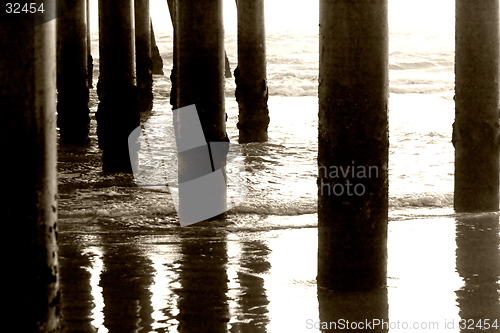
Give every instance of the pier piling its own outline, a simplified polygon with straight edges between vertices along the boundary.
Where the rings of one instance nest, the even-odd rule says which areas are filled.
[[[2,164],[0,168],[3,176],[2,187],[5,194],[0,203],[7,252],[5,258],[6,299],[7,309],[4,315],[18,332],[55,332],[59,326],[59,281],[56,233],[57,205],[56,201],[57,191],[56,155],[57,148],[56,129],[56,28],[54,20],[36,26],[34,15],[2,17],[0,21],[0,105],[3,126],[0,132],[0,145],[3,156]]]
[[[153,89],[152,66],[151,37],[151,30],[150,7],[149,0],[135,0],[135,36],[136,58],[137,81],[139,104],[139,111],[144,112],[151,111],[153,104]]]
[[[173,59],[174,59],[170,75],[171,86],[170,99],[170,104],[174,110],[178,108],[177,99],[177,66],[176,62],[177,56],[177,34],[176,29],[177,31],[176,14],[176,0],[167,0],[168,7],[171,20],[173,28]]]
[[[176,22],[177,30],[176,45],[177,53],[175,58],[178,74],[176,78],[177,87],[176,94],[179,107],[195,104],[197,108],[200,119],[207,141],[225,141],[227,137],[225,127],[224,78],[224,40],[222,16],[222,0],[212,0],[200,2],[190,0],[188,1],[176,1]]]
[[[318,171],[318,286],[336,291],[354,291],[365,290],[386,286],[388,199],[388,39],[387,0],[335,0],[320,0],[319,128]]]
[[[239,108],[239,120],[237,126],[239,130],[239,142],[242,143],[267,141],[268,137],[267,130],[269,122],[267,77],[266,70],[265,22],[264,15],[264,0],[237,0],[238,26],[238,65],[235,71],[236,91],[235,93]]]
[[[94,87],[93,84],[93,60],[91,48],[91,43],[92,41],[91,36],[90,21],[91,23],[90,6],[90,0],[86,0],[86,13],[87,21],[86,19],[87,25],[87,47],[88,63],[87,67],[88,77],[88,88],[91,89]]]
[[[499,207],[499,76],[499,5],[498,0],[475,1],[456,0],[455,71],[455,121],[453,127],[453,142],[455,149],[455,170],[454,207],[457,212],[497,211]]]
[[[225,125],[226,119],[224,97],[224,37],[222,15],[222,0],[209,0],[205,1],[187,0],[177,1],[175,3],[175,27],[174,66],[176,71],[175,80],[175,102],[178,109],[192,104],[196,106],[206,142],[228,142]],[[184,174],[201,163],[207,163],[189,153],[190,157],[179,156],[179,179],[184,178]],[[214,205],[226,206],[226,187],[219,187],[213,190],[210,202],[214,203],[217,196],[219,202]],[[196,124],[182,121],[190,117],[183,117],[182,112],[178,112],[178,118],[174,121],[178,125],[176,129],[177,136],[184,131],[191,133],[188,129]],[[225,165],[225,154],[211,154],[211,167]],[[180,213],[185,209],[189,209],[190,199],[179,193]]]
[[[88,103],[89,99],[88,45],[87,14],[87,1],[82,0],[75,3],[61,2],[61,6],[63,7],[62,14],[57,21],[58,47],[58,55],[57,86],[58,90],[57,113],[57,123],[60,130],[60,136],[61,142],[72,144],[81,145],[88,143],[89,126],[90,122]]]
[[[132,172],[131,168],[128,141],[128,136],[139,124],[138,97],[135,75],[135,69],[133,17],[133,0],[119,1],[99,0],[99,39],[100,71],[98,87],[98,93],[100,101],[96,115],[99,146],[102,151],[103,170],[113,172]]]

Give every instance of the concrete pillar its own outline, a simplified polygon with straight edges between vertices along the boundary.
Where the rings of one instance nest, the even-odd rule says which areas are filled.
[[[197,1],[193,0],[176,0],[175,5],[175,15],[176,32],[174,52],[175,80],[175,102],[178,109],[190,105],[196,105],[204,136],[206,142],[228,142],[225,126],[226,116],[225,112],[224,79],[224,39],[222,15],[222,0]],[[179,179],[190,178],[191,170],[199,168],[199,165],[207,163],[206,155],[198,156],[190,153],[179,155]],[[174,113],[177,139],[186,142],[181,133],[191,133],[197,125],[187,113],[181,111]],[[213,189],[210,198],[211,205],[220,205],[222,211],[226,203],[226,186]],[[212,170],[219,170],[225,163],[226,155],[209,151]],[[192,200],[179,191],[179,214],[189,211]]]
[[[135,0],[135,34],[136,58],[137,84],[139,96],[139,111],[144,112],[151,111],[153,104],[153,89],[152,66],[151,39],[151,30],[150,7],[149,0]]]
[[[90,0],[86,0],[86,7],[87,13],[86,11],[87,21],[87,46],[88,62],[87,69],[88,67],[87,73],[88,71],[88,87],[89,89],[93,88],[93,59],[91,51],[91,45],[92,37],[91,39],[90,19],[91,21],[90,14]]]
[[[4,228],[3,232],[6,246],[4,283],[6,287],[4,299],[8,305],[3,317],[9,320],[17,332],[55,332],[59,326],[58,310],[59,306],[59,282],[56,234],[57,192],[56,153],[57,142],[56,133],[56,28],[54,19],[35,27],[35,15],[16,15],[0,19],[0,106],[3,127],[0,133],[0,146],[2,150],[3,162],[0,167],[3,176],[2,187],[5,194],[0,201],[0,211]]]
[[[199,115],[207,141],[225,141],[227,137],[225,127],[226,116],[225,112],[224,79],[224,37],[222,15],[222,0],[212,0],[200,2],[191,0],[189,1],[176,1],[176,29],[177,33],[176,42],[177,53],[174,60],[178,73],[176,80],[177,85],[176,94],[179,107],[195,104],[198,110]]]
[[[239,130],[239,143],[268,141],[267,130],[270,119],[267,103],[268,99],[268,93],[266,67],[265,29],[264,8],[264,0],[237,0],[238,24],[238,66],[235,71],[235,79],[237,86],[235,94],[239,107],[239,120],[237,126]]]
[[[98,126],[97,133],[102,154],[103,170],[114,172],[131,172],[130,158],[128,148],[128,136],[139,124],[138,98],[135,76],[135,61],[133,15],[133,0],[121,1],[99,0],[99,33],[100,73],[98,86],[99,104],[96,116]]]
[[[175,58],[176,51],[175,40],[175,7],[174,0],[167,0],[168,5],[171,19],[173,25],[174,35],[174,45],[173,49],[174,57]],[[225,78],[230,78],[232,77],[230,65],[226,52],[224,52],[225,60]],[[174,62],[170,78],[172,83],[172,92],[176,91],[175,83],[176,67]],[[177,108],[175,98],[175,93],[171,93],[171,104],[175,110]]]
[[[164,75],[163,68],[163,61],[160,54],[156,41],[155,35],[152,22],[151,23],[151,46],[152,68],[152,74]]]
[[[72,144],[82,145],[88,143],[89,126],[90,122],[88,103],[89,98],[88,77],[88,55],[87,32],[87,20],[86,1],[82,0],[70,5],[66,2],[61,2],[61,6],[65,7],[57,21],[58,41],[58,74],[57,78],[58,98],[57,108],[58,116],[57,122],[60,130],[60,136],[61,142]]]
[[[170,104],[174,110],[178,108],[177,99],[177,66],[176,62],[177,56],[177,34],[176,29],[177,31],[176,16],[176,6],[177,2],[174,0],[166,0],[169,8],[169,12],[173,28],[173,59],[174,59],[170,76],[171,85]]]
[[[318,254],[318,286],[341,291],[364,290],[385,286],[386,282],[388,199],[388,43],[387,0],[361,0],[357,1],[343,0],[320,0],[319,132],[318,163],[318,231],[319,235]]]
[[[455,147],[455,188],[454,207],[457,212],[497,211],[499,207],[499,76],[499,7],[498,0],[471,1],[461,0],[456,0],[455,98],[455,122],[453,128],[453,143]]]

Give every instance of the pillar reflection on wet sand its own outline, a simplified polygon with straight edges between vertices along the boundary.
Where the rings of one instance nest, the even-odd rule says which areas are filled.
[[[387,288],[382,288],[370,291],[362,292],[337,292],[318,287],[319,315],[319,323],[309,323],[322,332],[365,332],[382,333],[389,332],[388,299]]]
[[[186,232],[181,235],[181,247],[182,259],[179,263],[179,279],[180,287],[177,293],[179,298],[178,303],[179,314],[177,316],[179,332],[226,332],[229,320],[229,314],[227,294],[228,289],[226,267],[228,261],[227,254],[227,237],[218,230],[206,228],[202,233],[199,227],[193,226],[188,228],[193,228],[193,233]]]
[[[85,249],[83,243],[81,239],[69,237],[65,234],[59,235],[60,269],[60,275],[62,299],[61,311],[62,321],[62,326],[66,332],[74,332],[78,331],[85,332],[93,332],[94,328],[91,324],[92,318],[92,310],[94,306],[90,281],[91,274],[88,268],[92,266],[90,256],[82,254]]]
[[[236,332],[266,332],[266,327],[270,320],[267,307],[269,303],[267,296],[263,278],[258,274],[263,274],[269,271],[271,267],[268,257],[271,251],[267,245],[261,241],[249,241],[247,242],[242,242],[242,250],[240,264],[241,270],[237,272],[241,293],[238,298],[239,310],[245,318],[252,318],[248,321],[238,322],[231,326]]]
[[[460,309],[460,316],[462,320],[466,320],[465,327],[460,327],[460,332],[500,332],[500,327],[485,330],[478,330],[475,325],[481,322],[484,326],[486,318],[492,325],[496,319],[498,327],[500,324],[500,254],[499,215],[491,214],[456,218],[456,242],[457,246],[456,255],[456,267],[457,271],[464,282],[464,286],[456,292],[458,305]],[[454,327],[459,327],[457,322]],[[472,325],[472,331],[468,325]]]
[[[111,245],[103,249],[103,271],[100,278],[100,284],[104,301],[104,326],[111,332],[150,332],[154,321],[152,317],[153,309],[150,290],[155,272],[149,259],[133,242],[135,240],[119,240],[111,238],[103,241]]]

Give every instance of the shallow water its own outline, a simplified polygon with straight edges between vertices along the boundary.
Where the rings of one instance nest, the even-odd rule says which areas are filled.
[[[153,190],[139,187],[131,175],[102,173],[95,129],[96,93],[91,93],[91,144],[84,148],[59,146],[59,236],[64,332],[320,332],[323,324],[379,320],[387,325],[372,327],[375,332],[402,332],[411,329],[421,332],[468,332],[481,330],[461,328],[460,319],[500,325],[500,243],[498,214],[455,215],[452,209],[453,173],[453,148],[451,144],[451,125],[453,121],[453,56],[449,36],[420,36],[427,44],[410,43],[404,33],[391,35],[390,107],[390,201],[388,255],[388,288],[374,293],[336,294],[318,290],[316,283],[317,219],[316,211],[317,139],[317,36],[297,36],[284,33],[268,36],[269,109],[271,117],[269,143],[241,145],[245,169],[244,176],[248,191],[245,201],[228,212],[226,219],[184,228],[180,226],[166,183]],[[155,103],[153,112],[143,115],[142,123],[152,124],[149,143],[161,142],[163,124],[172,117],[168,99],[170,84],[167,76],[155,76]],[[237,105],[234,97],[234,82],[229,79],[226,83],[226,110],[228,114],[228,134],[233,143],[237,141]],[[165,63],[165,73],[169,73],[171,64],[171,36],[157,36]],[[227,36],[227,54],[234,68],[235,37]],[[94,58],[94,81],[98,76],[98,59]],[[485,332],[500,332],[497,328]]]
[[[315,278],[316,272],[317,228],[307,226],[315,223],[316,214],[293,216],[276,216],[250,215],[188,228],[151,222],[134,224],[134,217],[128,217],[129,224],[119,219],[98,218],[80,223],[64,219],[59,222],[59,234],[64,330],[70,332],[319,332],[318,325],[328,322],[385,320],[391,332],[403,332],[407,324],[440,328],[419,331],[444,332],[444,324],[449,323],[446,332],[464,332],[459,327],[461,319],[500,321],[500,240],[497,214],[458,216],[423,216],[419,218],[391,220],[389,224],[388,259],[388,289],[374,294],[339,294],[318,293]],[[387,332],[381,326],[375,332]],[[497,328],[486,332],[500,332]]]

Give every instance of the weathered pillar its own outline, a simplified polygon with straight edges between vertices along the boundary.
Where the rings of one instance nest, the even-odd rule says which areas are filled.
[[[499,207],[499,76],[499,21],[498,0],[471,1],[461,0],[456,0],[455,101],[455,122],[453,128],[453,143],[455,147],[455,186],[454,207],[457,212],[491,211],[497,211]]]
[[[168,5],[171,19],[173,25],[174,35],[174,44],[173,49],[174,59],[176,54],[175,31],[176,27],[175,20],[175,7],[174,0],[167,0]],[[174,62],[170,77],[172,84],[171,92],[175,92],[176,90],[175,75],[176,77],[176,66]],[[225,78],[230,78],[232,77],[230,65],[226,51],[225,54]],[[175,110],[177,108],[176,99],[175,93],[171,93],[171,104]]]
[[[74,3],[70,3],[66,1],[61,1],[62,11],[62,15],[57,19],[58,42],[58,68],[57,85],[58,91],[57,114],[57,121],[60,132],[60,138],[62,142],[72,144],[82,145],[88,143],[89,126],[90,122],[88,103],[89,98],[88,77],[88,55],[86,11],[86,1],[81,0]]]
[[[318,254],[318,285],[332,290],[345,291],[368,289],[385,286],[386,282],[388,199],[388,43],[387,0],[320,0],[320,57],[319,90],[318,205],[318,231],[319,235]]]
[[[137,88],[135,84],[134,32],[133,27],[133,0],[119,1],[99,0],[99,33],[100,73],[98,87],[98,93],[100,101],[96,115],[97,123],[97,133],[102,154],[103,170],[115,172],[131,172],[131,168],[128,147],[128,136],[139,124],[138,97]]]
[[[264,0],[237,0],[238,26],[238,65],[235,71],[235,79],[237,87],[235,92],[239,107],[239,120],[237,126],[239,130],[239,143],[256,142],[262,142],[268,140],[267,130],[270,119],[267,103],[268,99],[268,93],[266,67],[265,29],[264,8]]]
[[[150,7],[149,0],[135,0],[135,35],[136,61],[137,81],[139,104],[139,111],[144,112],[151,111],[153,104],[153,91],[152,64],[151,41],[151,30]]]
[[[173,28],[173,61],[172,68],[170,76],[171,85],[170,104],[174,110],[178,108],[177,99],[177,66],[176,62],[177,56],[177,34],[176,29],[177,31],[176,16],[176,6],[177,2],[174,0],[167,0],[168,7],[171,20]]]
[[[156,41],[155,35],[152,22],[151,23],[151,46],[152,68],[152,74],[164,75],[163,68],[163,61],[160,54]]]
[[[175,82],[175,98],[177,109],[194,104],[197,109],[199,118],[206,142],[228,142],[225,126],[224,79],[224,37],[222,15],[222,0],[197,1],[193,0],[176,0],[175,5],[175,16],[176,32],[174,52],[174,65],[176,69]],[[225,163],[225,154],[210,152],[211,148],[208,144],[210,162],[206,160],[205,148],[199,148],[203,150],[202,155],[192,154],[180,154],[179,159],[179,180],[190,178],[191,171],[208,162],[212,165],[212,171],[220,169]],[[190,133],[195,130],[198,123],[187,114],[191,110],[187,107],[184,112],[180,111],[174,114],[178,118],[173,120],[177,125],[176,132],[177,138],[185,143],[182,133]],[[222,207],[226,206],[226,189],[223,183],[211,190],[210,201],[213,205]],[[196,200],[182,193],[182,187],[180,183],[179,202],[179,215],[192,209],[190,205]],[[199,191],[208,190],[199,188]]]
[[[200,2],[192,0],[186,1],[176,0],[176,29],[177,33],[176,42],[177,53],[175,58],[178,74],[176,78],[177,87],[176,94],[179,107],[195,104],[198,112],[205,135],[206,141],[225,141],[227,137],[225,127],[224,70],[224,37],[222,17],[222,0],[212,0]]]
[[[54,332],[58,329],[59,285],[56,233],[57,189],[56,156],[56,21],[47,19],[48,23],[35,26],[35,15],[17,15],[2,16],[0,20],[0,105],[3,126],[0,132],[0,145],[3,156],[3,162],[0,169],[3,176],[2,187],[5,194],[0,202],[0,213],[2,217],[6,246],[4,283],[7,288],[4,302],[8,305],[3,317],[11,321],[17,332]]]
[[[91,20],[90,9],[90,0],[86,0],[86,7],[87,13],[86,11],[87,21],[87,46],[88,62],[87,69],[88,67],[87,73],[88,71],[88,87],[89,89],[93,88],[93,59],[91,49],[91,40],[92,42],[90,24]]]

